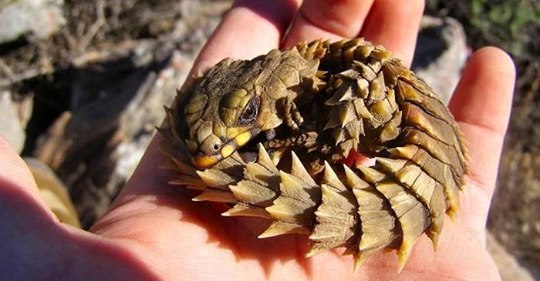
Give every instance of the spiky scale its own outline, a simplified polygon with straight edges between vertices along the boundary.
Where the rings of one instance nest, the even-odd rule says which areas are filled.
[[[357,207],[353,198],[349,192],[339,192],[339,190],[329,185],[321,184],[322,198],[322,202],[315,212],[316,220],[316,224],[309,237],[312,243],[309,255],[313,255],[316,251],[320,251],[346,245],[349,240],[355,235],[355,229],[358,222],[355,213]]]
[[[311,256],[321,251],[341,246],[353,247],[354,243],[354,237],[359,235],[356,230],[358,222],[357,210],[358,206],[354,196],[341,180],[338,177],[336,173],[329,164],[325,161],[323,181],[326,183],[321,185],[322,197],[322,201],[315,212],[316,224],[309,238],[312,242],[308,255]]]
[[[202,181],[208,186],[223,189],[223,190],[228,189],[229,185],[236,183],[236,179],[228,174],[220,170],[216,169],[210,169],[203,171],[198,171],[197,173]]]
[[[338,176],[336,172],[335,172],[330,164],[326,161],[324,163],[324,170],[323,183],[324,183],[333,187],[339,191],[347,191],[347,187],[345,185]]]
[[[229,192],[213,190],[206,190],[208,191],[204,191],[200,194],[192,199],[194,201],[209,201],[214,202],[231,203],[235,203],[238,201],[237,200],[234,196],[234,195]]]
[[[222,212],[222,216],[239,216],[258,217],[267,219],[271,219],[270,215],[264,208],[242,203],[237,203],[231,208],[223,213]]]
[[[400,235],[396,230],[396,218],[392,211],[386,198],[378,191],[373,186],[368,188],[362,189],[352,189],[359,205],[358,212],[361,223],[361,234],[358,247],[358,251],[363,254],[363,258],[371,255],[383,248],[389,247]]]
[[[294,152],[292,152],[292,162],[291,175],[295,176],[301,179],[306,183],[304,184],[308,185],[313,187],[318,185],[317,184],[313,179],[304,166],[302,162]]]
[[[242,202],[253,204],[257,204],[271,200],[276,197],[276,192],[266,186],[252,181],[243,180],[233,185],[230,185],[229,187],[235,197]]]
[[[423,205],[412,195],[406,192],[404,188],[398,184],[391,182],[386,182],[376,185],[377,190],[383,194],[389,202],[397,217],[402,235],[402,240],[398,250],[399,266],[399,270],[402,269],[409,257],[415,242],[428,226],[429,225],[427,212]]]

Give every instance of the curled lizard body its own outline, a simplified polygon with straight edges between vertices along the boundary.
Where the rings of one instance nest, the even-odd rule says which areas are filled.
[[[417,238],[425,232],[436,246],[445,213],[453,217],[458,210],[458,191],[463,188],[467,165],[467,153],[461,133],[447,108],[426,84],[380,46],[375,46],[361,39],[332,42],[318,40],[282,51],[274,50],[248,61],[225,59],[186,86],[179,94],[172,109],[167,109],[167,124],[160,130],[167,140],[164,150],[170,161],[169,166],[179,171],[181,175],[173,183],[202,191],[195,199],[229,203],[233,207],[223,214],[229,216],[256,216],[271,220],[270,227],[259,237],[267,237],[289,233],[301,233],[309,235],[311,246],[308,256],[330,248],[345,247],[346,253],[354,255],[356,269],[370,255],[383,248],[397,249],[401,268],[405,263]],[[343,165],[344,159],[358,152],[377,159],[372,167],[358,164]]]

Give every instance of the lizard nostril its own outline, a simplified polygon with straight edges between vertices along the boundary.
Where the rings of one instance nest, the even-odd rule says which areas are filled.
[[[217,153],[219,153],[223,146],[222,142],[218,137],[214,135],[209,135],[204,142],[200,144],[199,149],[199,150],[205,154],[210,155],[214,155]]]

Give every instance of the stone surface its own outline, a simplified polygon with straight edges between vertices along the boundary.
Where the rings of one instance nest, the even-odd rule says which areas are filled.
[[[0,111],[1,115],[0,130],[0,136],[7,140],[8,143],[13,147],[15,151],[21,152],[23,148],[26,136],[25,131],[25,127],[28,120],[31,109],[32,98],[25,98],[18,101],[13,100],[11,92],[7,91],[0,91]]]
[[[2,0],[0,3],[0,43],[8,42],[16,39],[21,36],[28,35],[34,36],[39,39],[43,39],[58,31],[61,26],[65,24],[65,20],[62,14],[63,0]]]
[[[186,58],[176,52],[169,64],[157,73],[149,70],[151,64],[141,69],[132,69],[127,76],[111,73],[92,73],[82,69],[80,74],[86,77],[75,87],[79,92],[72,112],[63,114],[52,127],[36,153],[37,158],[52,166],[68,186],[84,226],[89,226],[107,209],[111,201],[117,194],[136,166],[155,132],[155,126],[159,125],[164,116],[163,105],[169,103],[190,69],[192,57]],[[90,85],[97,79],[116,76],[120,75],[108,83],[103,83],[100,89],[90,89]],[[101,92],[101,98],[91,97],[94,92]]]
[[[487,239],[487,250],[492,256],[498,268],[501,275],[503,281],[533,281],[535,280],[531,273],[521,265],[497,240],[492,234],[488,232]]]
[[[86,53],[74,59],[73,82],[71,88],[70,110],[61,115],[42,138],[35,153],[36,157],[53,168],[67,185],[80,217],[83,226],[88,227],[105,212],[111,202],[118,193],[137,165],[164,116],[163,105],[169,104],[188,74],[196,54],[217,24],[228,5],[217,2],[216,6],[205,6],[196,1],[183,1],[181,5],[181,14],[185,16],[179,20],[174,31],[160,39],[128,40],[119,44],[114,48],[98,50]]]

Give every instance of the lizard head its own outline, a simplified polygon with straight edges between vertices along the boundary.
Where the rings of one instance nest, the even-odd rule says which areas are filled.
[[[187,127],[184,134],[187,147],[191,154],[193,164],[200,169],[209,168],[221,160],[228,157],[251,140],[261,132],[273,129],[283,123],[276,112],[276,101],[264,92],[269,90],[268,83],[260,83],[260,78],[265,71],[261,65],[262,61],[256,59],[249,61],[235,61],[227,59],[214,66],[202,77],[196,83],[192,90],[191,96],[184,109],[184,115]],[[277,89],[272,89],[274,94]]]

